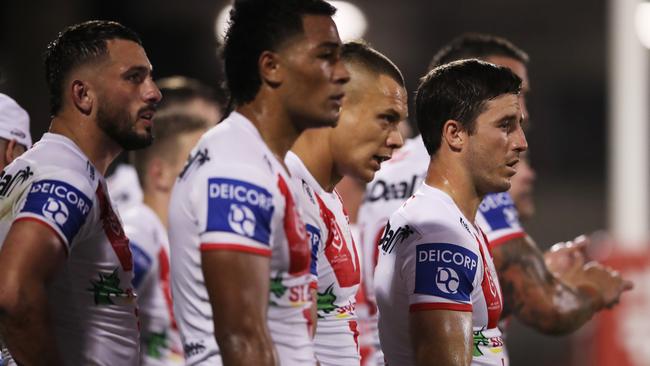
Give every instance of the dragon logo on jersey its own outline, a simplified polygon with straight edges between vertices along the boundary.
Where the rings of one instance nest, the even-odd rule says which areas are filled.
[[[280,274],[278,273],[277,277],[272,278],[270,282],[270,292],[278,298],[280,298],[285,294],[287,290],[287,286],[284,286],[282,278]]]
[[[153,332],[146,335],[141,336],[145,338],[144,341],[144,347],[146,348],[145,352],[147,356],[153,358],[158,359],[162,359],[164,355],[164,351],[167,347],[167,335],[166,331],[159,333]]]
[[[456,271],[450,268],[446,267],[441,267],[437,269],[435,281],[438,288],[445,293],[450,294],[457,294],[460,282],[459,276]]]
[[[473,331],[473,342],[474,346],[473,351],[473,357],[478,357],[484,355],[484,352],[480,349],[482,345],[484,347],[489,347],[490,353],[502,353],[504,344],[502,337],[486,337],[483,332],[484,328],[477,331]]]
[[[47,202],[43,205],[42,210],[43,215],[47,218],[54,221],[61,227],[67,220],[69,216],[69,211],[66,205],[60,200],[56,199],[52,197],[48,197]]]
[[[322,311],[328,314],[333,311],[337,309],[336,305],[334,303],[336,299],[336,295],[333,292],[333,288],[334,284],[332,284],[322,293],[318,292],[317,303],[317,307],[318,311]],[[323,316],[318,316],[321,317]]]
[[[120,288],[120,280],[118,274],[118,269],[116,268],[111,274],[105,275],[99,272],[99,280],[90,280],[92,287],[86,290],[93,292],[95,305],[113,305],[115,304],[114,300],[121,297],[128,297],[132,296],[129,292]]]
[[[256,222],[255,215],[251,209],[244,205],[236,204],[231,204],[230,209],[228,216],[228,222],[231,228],[236,232],[241,235],[252,237],[254,236]]]

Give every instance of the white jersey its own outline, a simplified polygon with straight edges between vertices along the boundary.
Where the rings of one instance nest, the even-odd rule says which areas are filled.
[[[308,324],[311,301],[309,288],[312,277],[309,272],[311,255],[307,234],[292,192],[297,192],[292,179],[264,142],[255,126],[241,114],[233,112],[228,118],[205,134],[194,149],[173,190],[169,209],[172,280],[175,315],[181,332],[187,365],[222,364],[213,332],[212,312],[201,266],[201,251],[220,250],[232,250],[270,257],[271,262],[269,304],[267,316],[269,329],[282,365],[315,365],[312,340],[309,333]]]
[[[335,365],[360,365],[356,309],[356,296],[361,280],[361,273],[359,253],[351,231],[348,217],[344,210],[342,202],[336,191],[328,192],[323,189],[297,155],[290,151],[285,158],[285,162],[294,179],[298,180],[302,187],[306,225],[312,247],[312,272],[317,278],[317,308],[318,320],[314,340],[317,359],[322,366]]]
[[[403,202],[413,194],[416,187],[424,180],[430,159],[420,135],[408,140],[403,147],[395,152],[390,160],[382,164],[382,169],[377,172],[373,181],[368,184],[363,202],[359,210],[358,219],[358,224],[361,230],[361,243],[364,273],[363,280],[364,292],[368,301],[371,314],[374,301],[373,284],[374,280],[373,275],[378,253],[378,243],[389,216],[399,208]],[[517,211],[508,192],[487,194],[477,210],[476,222],[486,235],[490,244],[490,248],[518,237],[522,237],[526,235],[519,222]],[[365,326],[373,330],[373,323],[377,319],[372,317],[362,320],[370,323]],[[381,355],[379,351],[377,362],[381,363]]]
[[[109,194],[120,212],[134,205],[140,204],[143,199],[143,195],[136,169],[132,165],[126,164],[120,164],[113,173],[113,174],[106,178]]]
[[[46,133],[39,142],[2,171],[0,181],[0,217],[4,230],[0,237],[5,238],[9,227],[8,223],[26,220],[37,222],[50,228],[60,238],[68,258],[47,288],[51,322],[57,346],[65,365],[137,365],[139,349],[136,299],[131,284],[133,277],[132,255],[120,221],[108,196],[104,179],[78,147],[70,139],[58,134]]]
[[[375,287],[377,303],[379,308],[379,325],[381,345],[388,364],[404,366],[415,365],[409,330],[409,313],[419,311],[449,310],[471,312],[474,344],[472,365],[482,365],[502,366],[505,361],[501,333],[497,325],[502,308],[502,297],[497,277],[485,237],[462,213],[447,194],[423,183],[413,197],[391,216],[380,242],[380,252],[375,275]]]
[[[136,290],[138,297],[141,337],[140,335],[141,351],[141,365],[183,365],[182,347],[179,334],[173,318],[169,272],[169,244],[166,230],[159,218],[148,206],[142,203],[138,203],[131,206],[122,213],[125,231],[130,240],[130,246],[133,254],[134,270],[133,286]]]

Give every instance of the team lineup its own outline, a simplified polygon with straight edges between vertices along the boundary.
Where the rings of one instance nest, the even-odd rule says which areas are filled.
[[[234,1],[222,51],[227,90],[213,90],[190,78],[174,77],[154,81],[153,68],[137,33],[114,21],[89,21],[67,27],[47,46],[44,62],[52,115],[49,131],[32,146],[28,114],[12,99],[0,93],[0,272],[0,365],[299,365],[344,366],[508,365],[507,324],[511,316],[543,334],[568,334],[580,328],[600,311],[615,306],[632,285],[612,269],[590,259],[585,250],[590,238],[581,236],[542,253],[519,221],[533,219],[527,139],[528,54],[504,38],[483,34],[464,34],[436,52],[414,95],[406,86],[401,71],[389,58],[362,41],[342,42],[332,18],[337,9],[323,0]],[[354,199],[336,189],[347,178],[366,191],[356,214],[347,212]],[[401,129],[410,117],[420,134],[409,138]],[[409,94],[415,97],[409,112]]]

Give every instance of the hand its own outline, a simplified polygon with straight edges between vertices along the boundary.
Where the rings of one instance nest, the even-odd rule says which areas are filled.
[[[582,278],[584,282],[578,285],[577,288],[590,292],[595,293],[600,296],[600,303],[597,308],[605,307],[610,308],[618,303],[621,295],[625,291],[631,290],[633,286],[632,282],[623,279],[618,272],[613,269],[592,261],[583,266],[583,274]]]
[[[552,246],[544,255],[545,264],[551,273],[560,279],[564,279],[565,275],[573,269],[582,267],[587,261],[588,256],[586,251],[591,242],[590,238],[584,235],[580,235],[572,241],[558,243]]]

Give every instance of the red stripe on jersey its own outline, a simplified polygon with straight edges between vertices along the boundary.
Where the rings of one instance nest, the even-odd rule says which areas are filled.
[[[358,326],[357,322],[354,320],[349,320],[348,323],[349,328],[352,332],[353,334],[353,338],[357,348],[357,351],[359,351],[359,344],[358,339],[359,335]]]
[[[522,238],[526,236],[526,232],[521,231],[520,232],[512,233],[495,239],[491,241],[488,241],[490,250],[507,242],[514,239]]]
[[[335,214],[330,210],[317,193],[316,197],[320,207],[321,217],[327,228],[328,234],[325,244],[325,248],[324,253],[333,270],[338,283],[342,287],[351,287],[360,283],[360,269],[359,258],[354,241],[351,235],[351,245],[355,255],[354,262],[344,235],[340,227],[337,222]]]
[[[173,305],[171,293],[170,280],[170,269],[169,258],[166,251],[162,245],[158,253],[159,269],[159,277],[164,297],[167,305],[168,311],[171,321],[171,325],[173,329],[178,329],[173,312]]]
[[[481,284],[484,297],[487,309],[488,319],[488,327],[489,329],[497,327],[503,307],[502,300],[502,294],[496,284],[497,279],[493,278],[491,272],[487,263],[483,248],[477,236],[476,239],[483,262],[483,278]],[[481,231],[484,239],[487,245],[487,240],[485,234]],[[492,260],[490,252],[487,253],[490,255],[490,260]]]
[[[132,255],[129,244],[129,240],[124,231],[121,222],[113,210],[112,206],[104,190],[102,183],[100,182],[96,191],[96,194],[99,202],[100,210],[100,218],[102,222],[102,227],[124,271],[131,271],[133,267]]]
[[[409,307],[409,312],[413,312],[431,310],[446,310],[466,312],[472,312],[473,309],[471,304],[446,303],[419,303],[415,304],[411,304]]]
[[[305,225],[299,215],[292,195],[287,184],[281,175],[278,175],[278,186],[279,190],[285,199],[284,226],[285,233],[289,248],[289,275],[300,275],[308,272],[310,268],[311,258],[311,248],[308,238]]]
[[[200,243],[200,251],[223,250],[227,250],[247,253],[270,257],[272,253],[271,249],[255,248],[244,245],[239,244],[221,243]]]
[[[71,243],[65,244],[66,242],[62,236],[46,221],[45,220],[34,217],[21,217],[13,221],[15,222],[24,221],[31,221],[39,223],[45,226],[46,227],[55,234],[60,241],[64,248],[66,256],[70,255],[69,254],[69,250],[68,245],[71,245]]]

